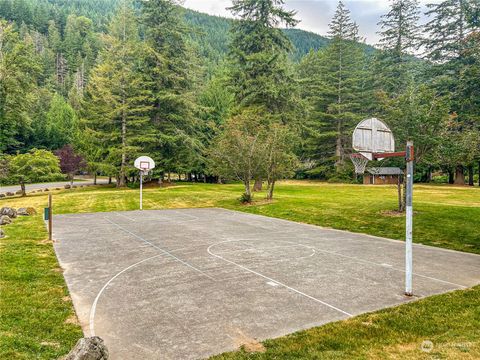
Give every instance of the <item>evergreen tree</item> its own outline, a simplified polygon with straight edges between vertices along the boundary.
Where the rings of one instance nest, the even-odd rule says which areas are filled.
[[[117,186],[121,187],[125,186],[129,162],[147,146],[153,139],[153,135],[150,130],[148,114],[151,110],[151,92],[146,78],[144,74],[144,60],[141,56],[145,51],[140,41],[134,13],[124,2],[109,26],[109,33],[105,40],[106,46],[100,54],[101,61],[92,71],[90,82],[87,89],[86,108],[86,124],[95,131],[103,146],[108,148],[107,161],[117,167]]]
[[[65,145],[72,143],[78,129],[78,123],[76,114],[70,105],[66,103],[64,99],[61,95],[55,94],[51,101],[49,110],[46,115],[46,131],[48,147],[53,150],[59,149]]]
[[[428,5],[429,9],[426,13],[426,15],[433,17],[427,24],[425,29],[428,33],[428,37],[425,41],[427,59],[440,63],[444,63],[453,60],[461,60],[463,51],[466,45],[465,39],[474,29],[478,29],[479,24],[471,21],[469,17],[477,2],[476,0],[446,0],[439,3]]]
[[[476,83],[469,81],[469,77],[461,76],[470,70],[469,63],[472,59],[470,46],[479,46],[470,40],[475,38],[473,34],[480,29],[480,23],[474,20],[478,7],[478,0],[446,0],[436,4],[430,4],[427,14],[433,18],[426,26],[429,36],[425,44],[427,58],[436,64],[431,74],[439,91],[451,97],[451,107],[452,119],[447,134],[453,138],[462,138],[464,132],[469,131],[475,128],[475,122],[478,117],[478,112],[471,112],[471,104],[469,94],[475,93]],[[451,160],[456,163],[456,178],[463,179],[463,172],[465,163],[461,164],[456,160]],[[477,150],[474,142],[461,142],[473,145],[468,153],[473,153]],[[453,135],[456,130],[460,134]],[[446,152],[456,154],[456,151]],[[453,159],[459,158],[453,155]]]
[[[421,39],[419,23],[420,13],[418,0],[392,0],[390,12],[383,16],[380,24],[382,31],[378,33],[381,37],[379,45],[383,51],[377,54],[377,60],[379,63],[377,68],[379,76],[378,87],[393,95],[398,95],[407,87],[413,75],[414,67],[415,63],[414,56],[415,51],[419,48]]]
[[[11,152],[24,146],[24,139],[28,137],[30,130],[32,106],[35,100],[35,96],[37,77],[41,70],[39,63],[34,50],[33,43],[27,39],[21,39],[18,33],[14,31],[13,25],[9,24],[0,19],[0,151],[7,151]]]
[[[294,18],[296,12],[283,10],[283,0],[234,0],[230,11],[241,19],[232,26],[232,42],[230,47],[231,73],[232,82],[237,102],[240,107],[259,106],[264,107],[269,113],[285,122],[291,121],[294,117],[292,113],[296,108],[297,83],[291,66],[288,61],[287,55],[292,51],[292,43],[278,27],[282,26],[293,27],[299,22]]]
[[[153,106],[151,117],[157,133],[156,140],[152,150],[158,160],[159,169],[168,172],[177,170],[182,171],[178,167],[188,159],[190,163],[195,163],[199,154],[197,142],[195,138],[196,120],[194,116],[195,107],[193,91],[195,83],[193,52],[187,40],[188,28],[183,21],[181,11],[175,0],[141,0],[141,18],[145,33],[145,40],[150,52],[147,61],[147,71],[151,85],[151,90],[154,95]]]
[[[363,51],[358,43],[359,38],[357,25],[351,20],[349,11],[340,1],[330,26],[331,44],[324,50],[316,54],[312,53],[305,59],[300,68],[300,74],[303,79],[305,95],[312,107],[312,117],[310,121],[314,135],[309,142],[309,152],[317,162],[314,168],[309,170],[313,174],[323,176],[329,171],[334,160],[337,172],[342,172],[345,164],[346,152],[349,146],[349,137],[351,130],[360,119],[362,112],[361,106],[365,92],[363,88],[365,56]]]

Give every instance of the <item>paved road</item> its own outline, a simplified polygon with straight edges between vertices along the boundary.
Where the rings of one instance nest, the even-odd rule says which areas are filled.
[[[64,181],[60,182],[43,183],[37,184],[30,184],[26,185],[27,192],[36,190],[45,189],[63,188],[66,185],[71,183],[68,181]],[[20,185],[12,185],[14,186],[8,185],[10,186],[0,186],[0,194],[8,192],[15,192],[20,190]],[[80,186],[81,185],[87,186],[89,185],[93,185],[93,179],[86,179],[83,181],[74,181],[74,185]],[[97,184],[108,184],[108,179],[97,179]]]
[[[419,298],[480,284],[480,256],[414,244],[414,298],[404,297],[404,242],[333,230],[277,219],[219,209],[185,209],[62,215],[54,216],[54,245],[78,315],[86,336],[94,334],[104,338],[113,360],[146,359],[199,359],[263,339],[272,338],[371,311],[408,302]]]

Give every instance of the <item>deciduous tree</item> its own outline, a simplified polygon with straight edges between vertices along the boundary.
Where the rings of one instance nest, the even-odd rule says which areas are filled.
[[[74,177],[78,172],[86,167],[86,162],[82,155],[76,153],[71,145],[68,144],[57,150],[53,153],[58,157],[61,171],[67,176],[70,181],[71,185],[73,185]]]
[[[49,151],[33,149],[28,153],[16,155],[9,162],[9,176],[16,181],[20,185],[23,196],[26,196],[25,183],[42,182],[59,180],[62,176],[59,165],[59,161],[57,157]]]

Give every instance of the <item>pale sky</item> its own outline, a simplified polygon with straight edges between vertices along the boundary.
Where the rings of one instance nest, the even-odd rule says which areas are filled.
[[[297,19],[301,21],[297,28],[303,29],[317,33],[321,35],[326,35],[328,31],[328,25],[334,13],[338,3],[338,0],[285,0],[285,6],[288,10],[297,10]],[[380,20],[380,16],[388,12],[390,2],[387,0],[344,0],[343,2],[351,12],[353,20],[359,24],[360,30],[360,35],[366,38],[367,43],[374,45],[378,42],[378,36],[376,33],[380,28],[376,25]],[[209,14],[227,17],[231,17],[231,14],[225,9],[231,5],[231,0],[184,0],[185,7]],[[419,0],[423,10],[425,10],[425,4],[438,2],[441,0]],[[422,16],[422,23],[427,19]]]

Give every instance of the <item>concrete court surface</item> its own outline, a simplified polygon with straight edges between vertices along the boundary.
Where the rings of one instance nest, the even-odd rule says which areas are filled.
[[[220,209],[184,209],[61,215],[54,216],[55,248],[78,315],[86,336],[95,334],[104,338],[113,359],[197,359],[237,348],[251,339],[265,340],[362,313],[412,301],[403,296],[404,280],[404,242],[333,230],[277,219]],[[480,284],[480,256],[414,244],[414,291],[417,298]]]

